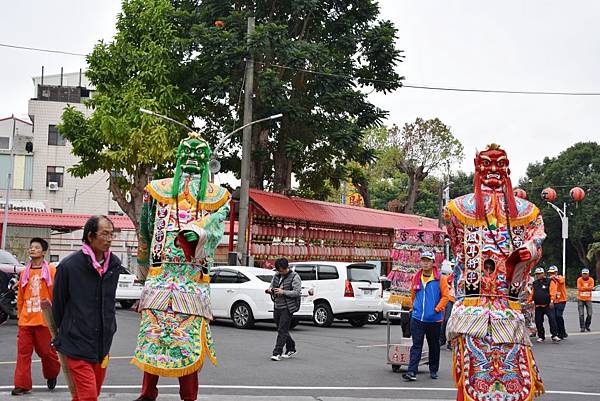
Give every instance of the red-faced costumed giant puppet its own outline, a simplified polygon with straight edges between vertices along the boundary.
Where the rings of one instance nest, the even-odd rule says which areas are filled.
[[[507,155],[498,145],[492,144],[484,151],[478,153],[475,159],[474,192],[450,201],[445,211],[446,224],[457,263],[457,300],[448,323],[447,336],[452,340],[453,352],[453,372],[458,391],[457,400],[521,401],[530,400],[545,391],[533,357],[529,336],[518,300],[519,294],[523,289],[531,269],[541,257],[541,244],[545,236],[543,222],[538,208],[526,200],[514,197],[510,180]]]

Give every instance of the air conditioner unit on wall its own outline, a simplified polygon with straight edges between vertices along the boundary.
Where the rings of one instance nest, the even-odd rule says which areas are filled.
[[[58,182],[49,182],[48,185],[48,190],[51,191],[58,191],[59,187]]]

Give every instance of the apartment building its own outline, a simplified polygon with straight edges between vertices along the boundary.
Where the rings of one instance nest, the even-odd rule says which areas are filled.
[[[93,94],[93,89],[83,72],[72,73],[33,77],[34,97],[29,101],[28,113],[33,124],[33,163],[31,199],[43,201],[46,205],[47,211],[57,213],[98,214],[121,214],[121,210],[112,197],[108,188],[108,174],[97,173],[82,179],[71,175],[67,170],[78,162],[78,158],[71,153],[72,147],[62,136],[57,126],[61,121],[62,113],[67,106],[73,107],[89,116],[92,112],[82,103]]]

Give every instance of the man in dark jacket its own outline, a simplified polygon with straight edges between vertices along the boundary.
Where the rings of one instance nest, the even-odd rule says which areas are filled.
[[[544,315],[548,316],[549,325],[553,342],[560,342],[560,339],[554,313],[554,300],[556,297],[557,287],[556,282],[546,277],[543,267],[539,267],[534,270],[536,280],[532,283],[532,293],[530,299],[535,305],[535,320],[538,337],[537,342],[540,343],[545,340],[544,319]]]
[[[289,269],[288,259],[280,258],[275,263],[275,267],[277,271],[272,280],[270,288],[265,291],[272,296],[274,303],[274,319],[278,329],[278,334],[275,347],[272,355],[271,360],[275,361],[279,361],[283,358],[292,358],[296,353],[296,347],[294,341],[289,333],[291,323],[294,313],[298,311],[300,307],[301,287],[301,280],[299,275],[295,272]],[[282,353],[285,345],[286,353]]]
[[[115,306],[115,296],[121,265],[119,258],[111,254],[110,249],[114,228],[112,222],[105,216],[93,216],[85,223],[82,249],[71,254],[62,261],[55,277],[53,293],[53,312],[58,332],[54,345],[57,351],[65,355],[67,360],[67,367],[70,371],[77,393],[73,400],[97,401],[105,376],[109,352],[116,329]]]

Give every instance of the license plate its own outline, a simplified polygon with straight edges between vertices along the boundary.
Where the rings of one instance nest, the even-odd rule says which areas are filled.
[[[363,293],[366,295],[372,295],[374,292],[375,291],[370,289],[367,289],[363,290]]]
[[[119,288],[127,288],[129,287],[129,283],[119,283]]]

